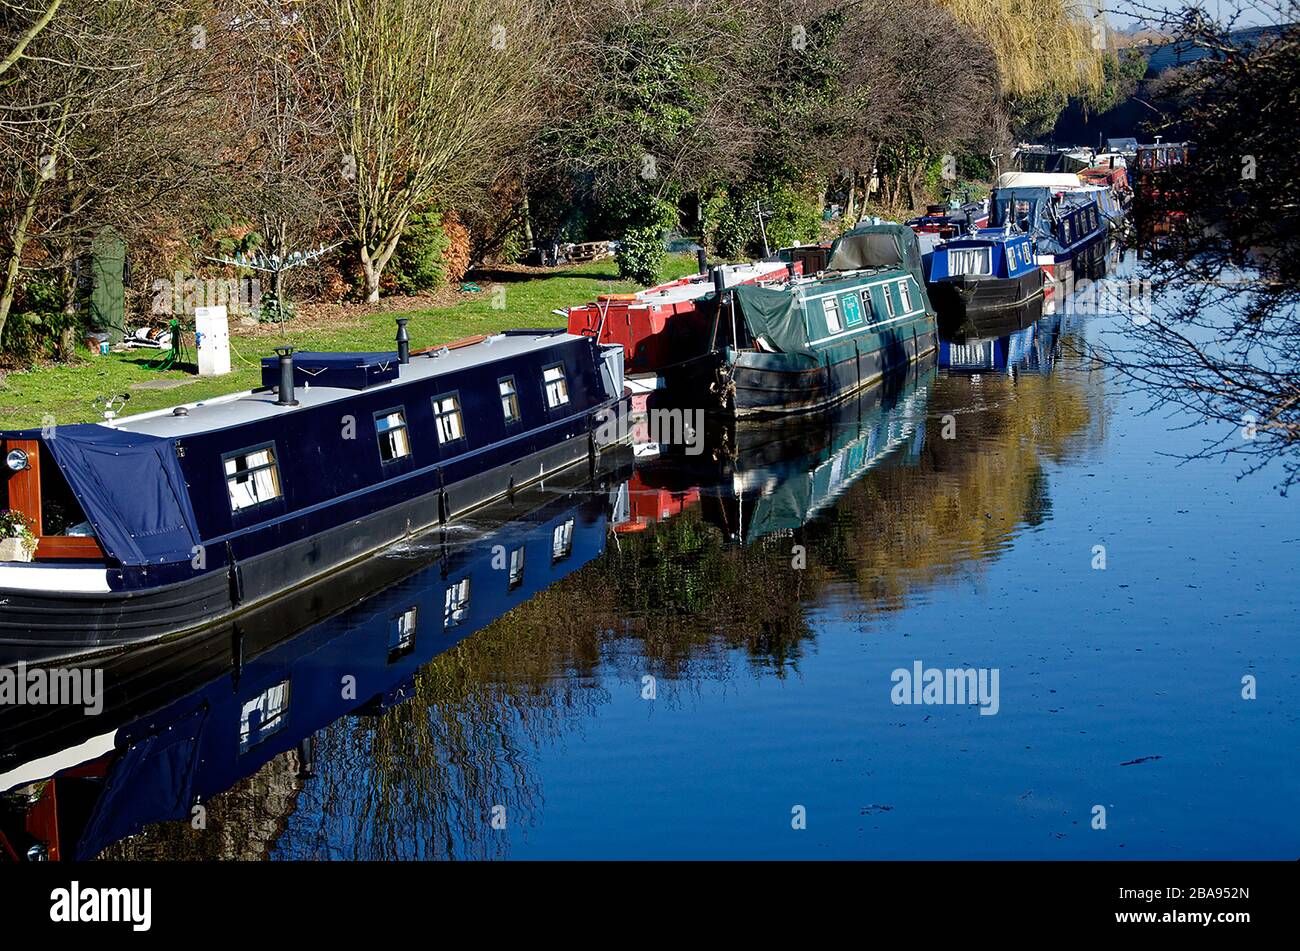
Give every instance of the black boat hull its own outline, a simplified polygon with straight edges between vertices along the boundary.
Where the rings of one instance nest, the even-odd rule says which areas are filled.
[[[1044,293],[1044,276],[1040,267],[1018,277],[1006,278],[964,275],[927,283],[927,292],[938,313],[940,335],[947,339],[984,338],[1014,332],[1025,325],[1017,320],[1037,303],[1040,311]]]
[[[747,351],[736,354],[730,363],[719,353],[709,354],[674,369],[667,386],[673,402],[740,420],[757,420],[814,412],[837,404],[937,351],[938,337],[933,322],[920,334],[893,336],[886,346],[866,351],[856,351],[850,358],[794,370],[772,365],[767,354]]]

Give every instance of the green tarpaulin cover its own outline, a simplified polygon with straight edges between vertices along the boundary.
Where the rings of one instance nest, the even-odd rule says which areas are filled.
[[[905,225],[897,224],[860,225],[845,233],[832,244],[827,269],[835,271],[847,271],[874,268],[901,268],[910,271],[919,286],[924,289],[921,250],[915,233]]]
[[[783,353],[814,355],[808,343],[807,327],[798,295],[788,290],[761,287],[754,285],[739,285],[734,290],[735,297],[750,333],[756,340],[761,337],[773,348]]]
[[[868,269],[904,269],[912,273],[926,310],[933,313],[925,288],[920,248],[915,234],[906,226],[895,224],[860,225],[840,237],[832,244],[827,270],[844,272]],[[749,331],[755,339],[763,338],[770,347],[784,354],[804,356],[816,360],[819,354],[810,347],[804,314],[797,292],[786,289],[767,288],[754,285],[739,285],[733,292]]]

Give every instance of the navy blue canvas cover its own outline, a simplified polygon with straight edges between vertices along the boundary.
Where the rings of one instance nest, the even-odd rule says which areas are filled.
[[[193,508],[172,440],[94,424],[59,425],[44,441],[92,526],[99,543],[109,557],[129,566],[189,561],[199,540]]]
[[[322,352],[300,351],[293,354],[295,387],[307,384],[360,390],[372,385],[397,378],[399,365],[397,352]],[[262,386],[274,387],[279,385],[279,357],[262,359]]]

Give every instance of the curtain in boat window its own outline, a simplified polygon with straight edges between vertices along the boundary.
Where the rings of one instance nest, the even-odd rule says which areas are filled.
[[[952,248],[948,249],[949,274],[954,276],[963,275],[982,275],[991,274],[991,262],[990,249],[985,246],[975,248]]]

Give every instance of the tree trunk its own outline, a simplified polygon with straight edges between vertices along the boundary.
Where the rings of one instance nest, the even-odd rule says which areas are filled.
[[[362,253],[362,263],[365,276],[367,291],[367,303],[376,304],[380,301],[380,281],[382,274],[382,268],[376,267],[372,261],[367,250],[363,248]]]
[[[535,246],[530,207],[526,181],[522,183],[522,211],[524,238],[525,244],[529,250]]]
[[[15,297],[21,258],[25,245],[29,228],[37,205],[40,191],[40,181],[39,176],[33,180],[32,189],[12,237],[11,250],[4,275],[3,289],[0,293],[0,337],[1,337]]]

